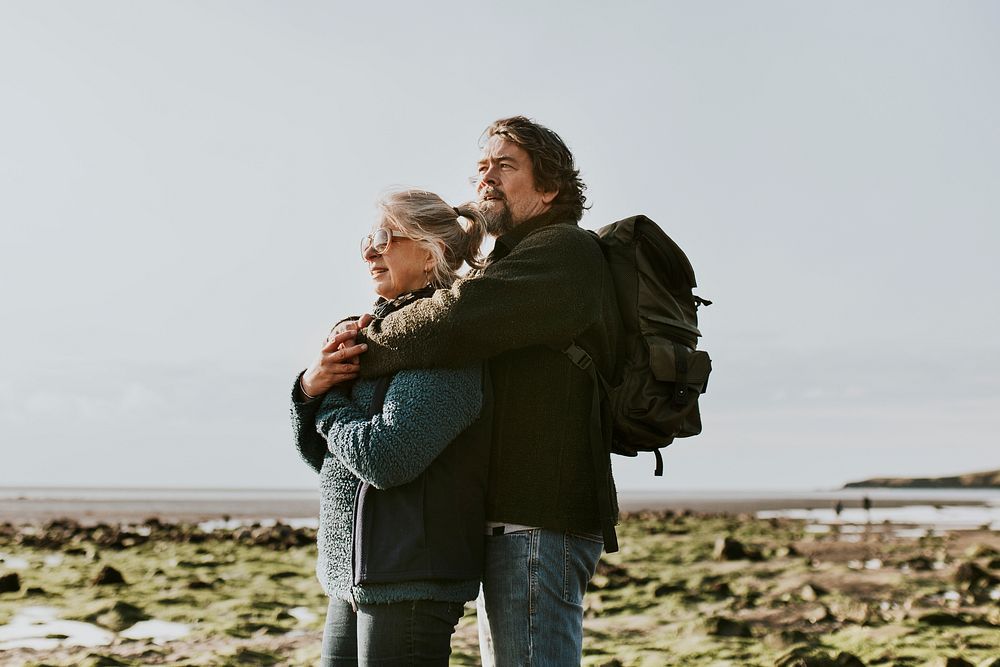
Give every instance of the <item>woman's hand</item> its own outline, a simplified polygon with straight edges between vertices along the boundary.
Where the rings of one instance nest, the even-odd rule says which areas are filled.
[[[344,322],[337,326],[327,339],[318,356],[302,375],[301,390],[310,397],[318,397],[334,386],[357,378],[360,366],[358,357],[368,348],[366,344],[354,345],[358,327],[356,322]]]

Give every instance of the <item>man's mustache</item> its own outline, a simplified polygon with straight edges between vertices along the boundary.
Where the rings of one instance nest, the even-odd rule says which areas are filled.
[[[484,200],[491,197],[502,200],[506,199],[505,195],[501,189],[493,186],[488,186],[481,191],[480,190],[479,197],[480,201]]]

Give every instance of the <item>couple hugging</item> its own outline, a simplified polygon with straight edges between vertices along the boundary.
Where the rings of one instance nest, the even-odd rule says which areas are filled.
[[[468,601],[477,598],[480,645],[484,666],[579,665],[582,647],[583,597],[603,549],[602,529],[615,522],[617,511],[609,455],[594,456],[590,435],[593,390],[591,377],[561,352],[573,340],[590,353],[600,372],[610,376],[621,331],[610,272],[594,237],[578,226],[587,199],[571,153],[558,134],[522,116],[498,120],[488,128],[478,168],[477,203],[453,207],[428,191],[397,191],[380,201],[380,217],[360,246],[379,298],[371,315],[337,324],[314,362],[296,379],[292,399],[293,426],[300,455],[321,477],[318,577],[330,599],[322,647],[322,665],[448,665],[451,637]],[[478,252],[485,233],[496,238],[494,249],[485,259]],[[473,269],[467,277],[456,276],[464,261]]]

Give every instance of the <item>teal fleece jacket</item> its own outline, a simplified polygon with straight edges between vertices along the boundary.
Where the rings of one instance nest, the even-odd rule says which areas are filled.
[[[417,581],[354,585],[352,556],[354,552],[356,496],[363,480],[380,490],[408,483],[424,472],[456,437],[476,420],[482,406],[481,373],[478,365],[454,369],[409,370],[397,373],[389,385],[381,413],[369,418],[366,413],[377,382],[368,379],[356,382],[348,393],[341,389],[330,390],[324,397],[304,402],[296,381],[292,402],[292,418],[297,447],[303,459],[320,474],[321,498],[317,571],[318,578],[328,596],[364,603],[381,603],[420,599],[463,602],[476,598],[479,580],[444,581]]]

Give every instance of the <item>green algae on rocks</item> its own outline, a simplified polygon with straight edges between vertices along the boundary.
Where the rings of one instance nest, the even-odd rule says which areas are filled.
[[[802,522],[739,516],[662,512],[642,512],[625,516],[619,530],[622,551],[603,557],[585,600],[584,665],[657,666],[679,664],[696,667],[714,665],[919,665],[952,658],[978,665],[996,659],[1000,612],[993,562],[1000,550],[1000,535],[983,530],[913,539],[896,537],[875,527],[861,534],[807,533]],[[193,525],[150,521],[138,526],[102,525],[88,528],[67,520],[36,526],[0,526],[0,551],[22,559],[18,590],[0,594],[0,623],[7,623],[19,609],[40,604],[59,609],[61,618],[87,620],[117,633],[146,618],[188,624],[191,634],[159,646],[147,640],[125,640],[100,648],[65,647],[45,652],[6,650],[3,659],[54,665],[99,664],[156,665],[316,664],[327,601],[315,579],[315,532],[286,526],[252,526],[204,533]],[[474,608],[469,607],[453,639],[452,665],[479,665]],[[123,584],[95,585],[95,578],[107,566],[121,573]]]

